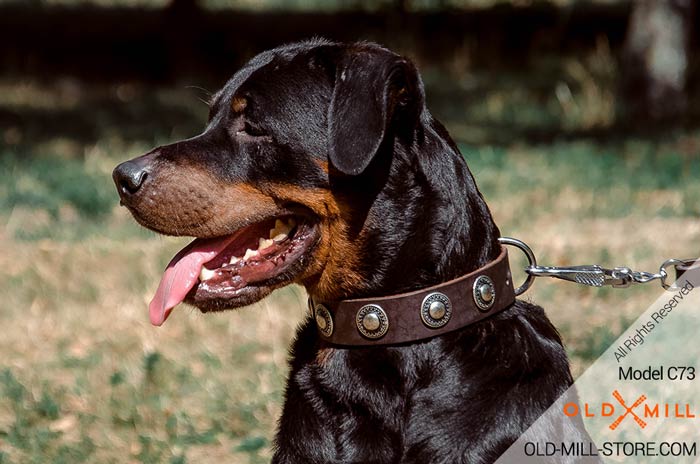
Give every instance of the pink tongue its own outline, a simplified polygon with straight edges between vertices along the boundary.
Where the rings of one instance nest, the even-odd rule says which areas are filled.
[[[220,253],[235,239],[235,235],[223,238],[201,239],[196,239],[184,248],[171,260],[166,269],[153,299],[149,305],[150,322],[154,325],[159,326],[163,324],[174,307],[183,301],[185,297],[197,282],[202,266]]]

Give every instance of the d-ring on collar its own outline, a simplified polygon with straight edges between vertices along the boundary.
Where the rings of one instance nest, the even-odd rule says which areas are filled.
[[[502,246],[500,255],[492,262],[462,277],[428,288],[406,293],[382,297],[345,300],[334,303],[319,302],[309,298],[309,305],[322,339],[337,345],[360,346],[400,344],[429,338],[459,329],[479,321],[508,307],[516,301],[506,248]]]

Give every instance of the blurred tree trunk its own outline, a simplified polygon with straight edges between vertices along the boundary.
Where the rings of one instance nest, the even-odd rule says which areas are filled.
[[[654,121],[678,118],[684,114],[687,104],[687,96],[685,92],[689,42],[692,23],[692,0],[638,0],[634,2],[623,50],[623,91],[626,107],[633,122]]]

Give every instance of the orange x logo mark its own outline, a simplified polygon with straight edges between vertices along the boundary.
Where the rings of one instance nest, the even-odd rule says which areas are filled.
[[[628,414],[632,415],[635,421],[642,429],[648,425],[632,410],[642,404],[647,398],[645,395],[641,395],[630,407],[627,406],[619,392],[615,390],[612,395],[625,409],[625,413],[619,416],[609,427],[611,430],[615,430],[619,425],[622,421]]]

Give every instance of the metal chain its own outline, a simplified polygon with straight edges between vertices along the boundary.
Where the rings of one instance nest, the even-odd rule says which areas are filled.
[[[538,265],[534,254],[528,245],[517,239],[502,236],[498,241],[503,244],[517,247],[528,257],[529,265],[524,269],[528,276],[523,284],[515,290],[516,295],[520,295],[529,289],[536,277],[551,277],[584,285],[596,287],[611,286],[615,288],[626,288],[634,284],[643,284],[658,280],[665,290],[673,291],[679,288],[673,283],[668,281],[669,277],[668,268],[673,267],[677,271],[681,268],[700,268],[700,264],[693,266],[700,258],[688,259],[668,259],[662,263],[657,273],[653,273],[641,271],[634,271],[627,267],[604,268],[598,265],[585,265],[564,267],[544,266]]]

